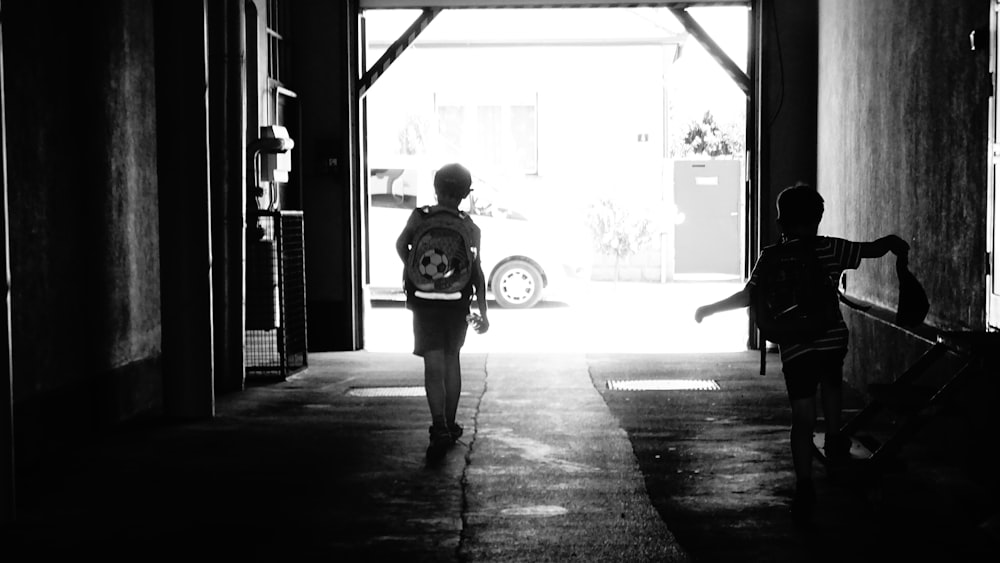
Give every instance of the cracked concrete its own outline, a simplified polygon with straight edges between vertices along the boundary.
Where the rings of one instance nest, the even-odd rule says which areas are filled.
[[[792,487],[787,451],[787,404],[779,375],[758,376],[756,353],[672,355],[578,354],[463,354],[464,392],[458,416],[467,433],[440,464],[428,465],[424,457],[429,420],[423,397],[350,397],[345,391],[356,386],[408,386],[422,383],[422,363],[410,354],[351,352],[313,355],[307,372],[283,382],[257,386],[220,400],[216,419],[187,423],[145,422],[82,442],[56,438],[41,463],[21,473],[20,520],[0,533],[10,561],[96,556],[148,560],[206,557],[249,560],[426,561],[870,561],[924,555],[944,560],[977,561],[999,545],[981,524],[997,505],[989,489],[968,477],[931,439],[908,449],[906,470],[871,483],[837,482],[818,472],[821,505],[812,529],[793,528],[785,511]],[[711,378],[721,385],[718,391],[609,391],[608,378]]]

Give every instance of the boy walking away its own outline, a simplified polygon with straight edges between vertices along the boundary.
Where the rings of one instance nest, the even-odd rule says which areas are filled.
[[[777,201],[777,223],[782,235],[781,243],[763,249],[745,287],[727,298],[698,308],[694,316],[697,323],[712,314],[749,306],[753,308],[762,337],[779,345],[782,368],[792,412],[791,447],[797,489],[791,507],[793,517],[801,522],[810,516],[816,500],[812,477],[812,436],[816,421],[816,391],[821,388],[826,430],[824,449],[826,457],[834,462],[849,457],[850,439],[839,434],[840,425],[842,368],[848,347],[848,330],[839,308],[837,284],[843,271],[858,268],[862,259],[880,258],[890,252],[905,259],[910,246],[897,235],[889,235],[870,242],[858,242],[816,235],[824,210],[824,200],[813,187],[801,183],[780,192]]]
[[[461,390],[460,352],[470,325],[481,335],[489,329],[485,281],[480,262],[480,231],[469,215],[458,209],[462,201],[471,191],[471,176],[468,170],[459,164],[448,164],[437,171],[434,177],[434,187],[438,204],[415,209],[396,242],[396,250],[404,265],[404,285],[407,307],[413,314],[414,354],[423,357],[425,390],[432,420],[427,457],[432,460],[440,459],[461,435],[464,429],[455,421]],[[470,302],[475,294],[479,314],[470,314]]]

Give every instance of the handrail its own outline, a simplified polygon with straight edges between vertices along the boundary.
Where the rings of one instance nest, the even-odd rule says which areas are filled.
[[[853,313],[868,317],[892,328],[906,333],[929,344],[937,343],[942,334],[947,332],[924,323],[914,326],[906,326],[898,324],[895,320],[895,311],[886,308],[882,306],[853,297],[851,297],[852,301],[867,308],[866,310],[856,309],[850,309]]]

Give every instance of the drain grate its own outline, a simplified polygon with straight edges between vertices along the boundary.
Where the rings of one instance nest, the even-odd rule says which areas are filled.
[[[421,386],[397,386],[395,387],[353,387],[348,389],[345,394],[348,396],[359,397],[425,397],[425,389]]]
[[[610,390],[621,391],[671,391],[680,390],[713,391],[720,390],[718,383],[713,380],[664,379],[649,379],[645,380],[609,380],[606,385]]]
[[[502,515],[512,516],[545,517],[558,516],[567,514],[568,510],[564,507],[552,505],[539,505],[535,506],[523,506],[513,507],[501,510]]]

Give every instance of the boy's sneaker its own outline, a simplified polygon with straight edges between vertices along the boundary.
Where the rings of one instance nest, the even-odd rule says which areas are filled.
[[[812,483],[799,483],[796,487],[796,491],[790,509],[793,520],[798,524],[806,523],[810,518],[816,503],[816,494]]]
[[[463,434],[463,428],[455,422],[449,422],[448,425],[448,430],[450,435],[453,442],[457,441]]]
[[[430,443],[427,449],[426,454],[428,458],[434,460],[442,458],[449,448],[454,442],[447,426],[439,425],[432,425],[429,429],[429,437]]]
[[[827,461],[834,463],[843,462],[849,460],[851,456],[850,453],[852,442],[850,438],[841,434],[828,434],[825,439],[824,444],[824,455]]]

